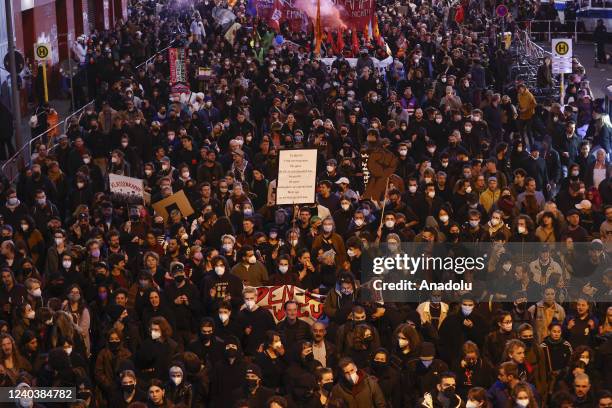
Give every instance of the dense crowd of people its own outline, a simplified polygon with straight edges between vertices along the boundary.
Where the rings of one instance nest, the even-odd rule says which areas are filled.
[[[347,41],[322,41],[324,59],[314,58],[311,32],[293,32],[283,23],[276,32],[240,1],[229,7],[206,0],[193,4],[132,2],[128,19],[110,31],[79,38],[72,51],[87,74],[85,93],[96,100],[70,121],[67,132],[36,144],[31,163],[14,182],[2,180],[0,219],[0,386],[24,389],[31,387],[75,387],[77,399],[71,407],[282,407],[571,408],[612,408],[612,175],[610,161],[612,126],[600,100],[593,100],[583,68],[577,65],[564,104],[536,99],[528,87],[511,76],[512,55],[495,29],[494,2],[378,3],[376,7],[382,41],[344,33]],[[363,259],[384,243],[389,249],[414,242],[450,247],[474,242],[508,245],[487,263],[487,277],[465,272],[476,288],[470,291],[423,291],[416,302],[386,302],[365,281]],[[316,202],[294,206],[275,205],[280,149],[317,149]],[[279,322],[258,296],[258,286],[298,286],[322,303],[320,319],[302,319],[303,305],[292,299],[284,302]],[[110,194],[109,173],[143,179],[148,201],[129,204]],[[167,46],[186,50],[189,94],[174,94],[170,74]],[[177,204],[161,215],[151,205],[182,190],[195,213],[186,216]],[[21,399],[17,407],[66,406]],[[505,24],[510,32],[518,28],[510,13]],[[219,20],[231,10],[236,19]],[[524,3],[512,5],[514,15]]]

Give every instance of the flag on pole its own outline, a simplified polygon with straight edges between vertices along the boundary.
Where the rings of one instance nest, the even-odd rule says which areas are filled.
[[[373,30],[373,36],[377,43],[380,47],[384,47],[384,41],[380,33],[378,22],[378,18],[375,14],[373,18],[374,19]]]
[[[354,56],[357,56],[359,53],[359,42],[356,29],[352,29],[352,49]]]
[[[320,8],[320,0],[317,0],[317,11],[315,25],[314,29],[315,39],[315,47],[314,52],[316,55],[320,55],[321,51],[321,45],[323,38],[323,34],[321,21]]]

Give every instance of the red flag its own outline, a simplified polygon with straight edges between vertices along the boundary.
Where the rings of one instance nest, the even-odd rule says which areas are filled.
[[[376,15],[374,15],[373,20],[374,18],[373,30],[373,34],[375,39],[377,43],[380,47],[384,47],[384,41],[379,30],[378,19]]]
[[[354,56],[357,56],[359,53],[359,42],[356,29],[353,28],[352,31],[352,49]]]
[[[321,45],[323,38],[323,34],[321,21],[320,8],[320,0],[317,0],[317,11],[315,25],[314,29],[315,39],[315,47],[314,52],[316,55],[320,55],[321,51]]]

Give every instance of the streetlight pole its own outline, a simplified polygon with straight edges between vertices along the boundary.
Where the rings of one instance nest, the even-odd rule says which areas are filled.
[[[5,0],[5,11],[7,23],[7,27],[8,47],[11,83],[11,91],[13,110],[13,115],[15,123],[15,137],[16,151],[20,151],[23,142],[21,132],[21,116],[19,92],[18,88],[17,71],[15,53],[14,30],[13,21],[12,0]]]

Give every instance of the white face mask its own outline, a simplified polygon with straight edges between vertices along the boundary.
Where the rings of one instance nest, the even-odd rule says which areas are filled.
[[[529,399],[517,399],[516,402],[517,405],[522,408],[526,408],[529,404]]]
[[[502,265],[503,270],[507,272],[511,269],[512,265],[511,263],[506,263]]]
[[[394,221],[390,220],[386,221],[385,220],[385,225],[387,228],[392,229],[394,227],[395,223]]]
[[[334,166],[327,166],[326,168],[329,173],[333,172],[335,168]]]
[[[492,218],[490,221],[491,225],[493,226],[497,226],[500,222],[500,220],[496,218]]]
[[[355,219],[354,221],[356,226],[360,227],[361,226],[364,224],[364,220],[360,218],[361,219]]]
[[[470,220],[469,223],[470,227],[474,228],[478,226],[479,225],[479,221],[477,220]]]
[[[233,244],[223,244],[222,247],[225,252],[231,252],[233,249]]]
[[[479,403],[475,401],[469,400],[466,403],[466,408],[477,408],[479,405]]]
[[[177,386],[181,384],[182,380],[182,376],[172,376],[171,379],[173,383]]]
[[[92,160],[88,157],[84,158],[83,157],[83,161],[85,164],[89,164],[91,161]]]
[[[469,192],[470,194],[472,190],[471,186],[467,186],[469,187],[466,187],[465,192],[469,194]]]
[[[71,261],[64,261],[63,260],[62,265],[65,269],[70,269],[71,265]]]
[[[82,189],[83,188],[85,184],[81,182],[79,182],[77,183],[76,184],[79,189]]]
[[[342,204],[341,206],[344,211],[346,211],[350,208],[350,204]]]
[[[432,178],[430,177],[425,177],[424,180],[426,184],[428,184],[432,182]]]
[[[412,185],[408,187],[409,192],[411,193],[415,193],[417,191],[417,187],[418,186]]]
[[[588,365],[590,361],[590,359],[588,358],[580,358],[580,362],[581,361],[586,365]]]
[[[403,349],[404,348],[408,346],[409,342],[407,339],[404,339],[400,338],[399,340],[398,338],[398,343],[399,347]]]
[[[257,260],[255,256],[256,255],[253,255],[248,258],[248,263],[251,264],[255,264]]]
[[[502,327],[501,325],[503,331],[508,332],[512,331],[513,325],[512,323],[502,323]]]
[[[329,224],[327,225],[323,225],[323,231],[327,233],[328,233],[332,232],[333,228],[333,225],[329,225]]]
[[[218,276],[222,276],[223,275],[225,271],[225,267],[223,266],[216,266],[215,268],[215,272]]]
[[[524,226],[520,225],[517,228],[518,233],[520,234],[524,234],[526,232],[526,228]]]
[[[246,307],[250,310],[254,310],[255,306],[256,306],[256,302],[253,300],[249,300],[245,301],[245,303]]]
[[[63,238],[55,238],[55,241],[56,245],[60,245],[63,244],[64,240]]]
[[[461,309],[464,316],[469,316],[472,312],[474,308],[474,306],[471,306],[461,305]]]
[[[282,348],[282,343],[281,341],[277,341],[272,344],[272,348],[276,350],[278,350]]]
[[[39,288],[32,290],[30,293],[33,297],[37,297],[35,298],[41,297],[42,292],[40,288]]]
[[[428,197],[433,199],[435,196],[435,191],[429,191],[428,193]]]
[[[350,380],[353,384],[357,384],[359,378],[357,373],[351,373],[350,376]]]
[[[74,348],[70,347],[63,350],[68,354],[66,355],[70,356],[73,350],[73,349]]]
[[[435,120],[437,124],[441,124],[443,120],[442,118],[436,118]]]
[[[160,338],[161,336],[161,331],[157,330],[151,330],[151,338],[154,340],[156,340]]]
[[[295,247],[296,245],[297,247],[298,241],[299,240],[293,239],[295,240],[291,240],[290,243],[291,245]]]
[[[449,218],[449,216],[447,215],[441,215],[439,218],[441,222],[445,223],[448,222]]]
[[[289,266],[287,265],[283,265],[279,266],[279,271],[283,274],[284,274],[289,270]]]
[[[36,314],[34,310],[29,311],[26,315],[27,319],[32,320],[35,318]]]
[[[401,149],[400,148],[399,153],[402,156],[406,156],[408,152],[408,150],[406,149]]]

